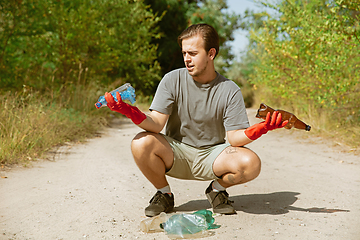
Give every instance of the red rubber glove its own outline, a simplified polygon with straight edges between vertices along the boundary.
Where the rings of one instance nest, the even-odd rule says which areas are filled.
[[[279,128],[283,128],[288,122],[288,120],[282,122],[282,118],[281,114],[276,111],[274,111],[272,117],[270,117],[270,112],[267,113],[266,120],[263,122],[254,125],[246,129],[244,133],[249,139],[254,140],[258,139],[261,135],[266,134],[268,131],[273,130]]]
[[[133,121],[137,125],[144,121],[146,119],[146,115],[142,112],[136,107],[128,104],[122,101],[119,91],[116,96],[117,96],[118,102],[116,102],[112,95],[110,93],[106,92],[105,94],[105,98],[107,102],[107,106],[108,106],[110,110],[115,111],[124,115]]]

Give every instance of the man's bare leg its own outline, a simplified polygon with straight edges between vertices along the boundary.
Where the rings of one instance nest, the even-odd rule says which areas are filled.
[[[135,161],[137,165],[147,179],[158,189],[162,188],[168,185],[165,175],[166,171],[170,169],[173,163],[173,159],[174,157],[172,149],[166,139],[162,135],[148,132],[142,132],[137,134],[133,140],[131,146],[132,153]]]
[[[222,177],[220,179],[216,180],[207,188],[205,192],[208,199],[213,208],[214,213],[232,214],[235,213],[235,210],[228,199],[228,193],[224,190],[228,187],[233,186],[238,184],[242,184],[252,180],[258,176],[260,172],[261,167],[261,163],[259,158],[254,152],[249,149],[242,147],[235,147],[229,146],[217,157],[213,164],[213,170],[216,176]],[[221,188],[215,190],[214,184]]]
[[[226,188],[239,184],[245,183],[254,179],[259,175],[261,168],[261,162],[259,156],[251,150],[247,148],[243,147],[236,147],[228,146],[217,158],[213,164],[213,170],[216,176],[222,177],[218,180],[221,185]]]
[[[167,192],[170,188],[165,176],[166,171],[172,167],[174,155],[172,149],[166,139],[162,135],[148,132],[143,132],[138,134],[133,140],[131,145],[131,149],[136,163],[144,175],[158,190],[154,196],[150,201],[150,205],[145,208],[145,215],[151,217],[155,216],[163,212],[169,212],[173,211],[174,205],[174,197],[172,193]]]

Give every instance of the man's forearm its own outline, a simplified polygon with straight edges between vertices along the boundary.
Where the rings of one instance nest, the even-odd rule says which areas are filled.
[[[228,134],[228,141],[232,146],[236,147],[243,146],[252,142],[252,140],[247,137],[244,132],[246,130],[244,129],[241,129],[237,130],[230,131],[226,134]]]
[[[155,133],[160,133],[164,127],[168,119],[169,115],[163,114],[154,110],[155,111],[151,111],[151,113],[146,115],[146,119],[138,125],[141,128],[147,131]]]
[[[147,115],[145,120],[142,123],[138,124],[139,127],[147,131],[155,133],[160,133],[162,130],[164,126],[152,118],[151,115]]]

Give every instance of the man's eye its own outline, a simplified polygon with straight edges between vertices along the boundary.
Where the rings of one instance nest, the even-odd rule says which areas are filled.
[[[197,54],[197,52],[187,52],[189,53],[184,52],[182,53],[184,57],[185,55],[186,57],[186,53],[187,54],[191,56],[196,56]]]

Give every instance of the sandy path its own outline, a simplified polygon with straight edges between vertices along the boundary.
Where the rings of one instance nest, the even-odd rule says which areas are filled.
[[[144,210],[155,191],[151,184],[143,177],[133,161],[129,147],[131,139],[140,129],[127,121],[111,128],[107,129],[102,137],[93,139],[84,144],[62,147],[52,161],[36,162],[32,168],[18,168],[0,171],[0,175],[8,178],[0,178],[0,239],[169,239],[164,233],[145,234],[139,231],[139,222],[145,218]],[[319,143],[320,139],[301,139],[298,131],[281,129],[270,133],[249,145],[262,158],[262,171],[259,177],[250,183],[227,189],[237,211],[236,215],[216,217],[216,223],[222,226],[218,229],[214,230],[215,234],[207,239],[319,239],[360,239],[360,209],[359,205],[360,191],[360,156],[340,152],[324,143]],[[209,182],[185,181],[168,178],[175,196],[176,210],[180,212],[191,212],[210,207],[203,193]],[[249,109],[249,115],[253,117],[254,111]]]

